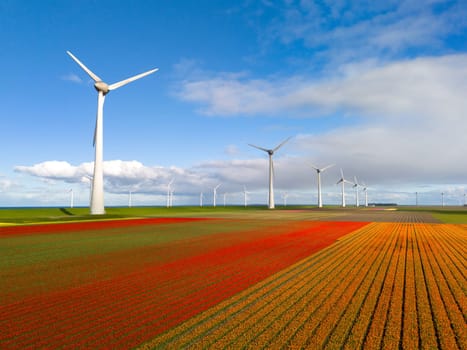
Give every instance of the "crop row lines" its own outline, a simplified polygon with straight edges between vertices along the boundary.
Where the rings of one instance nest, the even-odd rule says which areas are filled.
[[[177,347],[194,346],[201,342],[206,345],[210,343],[205,339],[211,332],[222,331],[225,327],[225,323],[234,322],[235,325],[238,324],[236,317],[249,307],[259,304],[264,304],[262,300],[268,300],[271,294],[277,290],[281,290],[279,294],[284,292],[282,288],[291,280],[312,274],[317,274],[334,262],[325,260],[334,255],[341,243],[337,243],[322,250],[317,253],[310,258],[307,258],[276,275],[275,275],[244,291],[228,301],[222,303],[217,306],[173,329],[162,335],[153,341],[147,344],[147,348],[163,346]],[[348,239],[349,246],[346,250],[348,254],[354,253],[352,247],[357,246],[365,239],[363,232],[358,235],[352,233]],[[285,293],[289,290],[285,287]],[[325,265],[320,265],[323,261]]]

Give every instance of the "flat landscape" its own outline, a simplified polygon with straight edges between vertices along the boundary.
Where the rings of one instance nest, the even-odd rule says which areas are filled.
[[[0,349],[45,348],[283,348],[365,348],[372,349],[405,348],[466,349],[467,282],[466,273],[467,211],[463,208],[368,208],[352,209],[291,207],[272,211],[259,208],[109,208],[101,221],[89,216],[86,208],[0,209]]]

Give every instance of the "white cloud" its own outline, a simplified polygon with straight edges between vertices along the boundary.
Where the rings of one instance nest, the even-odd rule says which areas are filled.
[[[296,151],[320,164],[335,163],[344,168],[352,175],[360,176],[372,184],[437,183],[464,183],[467,172],[465,157],[467,153],[467,140],[464,134],[467,129],[467,119],[464,114],[467,109],[467,55],[451,55],[436,57],[428,57],[383,64],[371,60],[342,66],[328,79],[312,80],[296,77],[283,80],[248,80],[245,76],[225,78],[221,75],[217,78],[195,82],[182,91],[181,96],[204,105],[203,110],[210,115],[269,115],[288,111],[289,116],[294,110],[296,116],[316,116],[337,113],[353,116],[354,125],[336,128],[323,134],[307,134],[303,131],[289,146],[291,151]],[[254,171],[247,162],[241,164],[242,172],[217,166],[218,174],[230,179],[238,176],[251,180]],[[304,170],[298,160],[289,166],[288,182],[299,186],[304,184],[304,179],[297,175]],[[195,85],[201,94],[193,93]]]
[[[222,74],[217,77],[201,80],[184,82],[178,96],[184,100],[204,105],[201,109],[204,114],[220,116],[227,115],[277,115],[286,111],[297,116],[316,116],[337,111],[358,113],[364,116],[405,118],[422,117],[459,119],[466,106],[464,97],[467,90],[467,55],[452,55],[454,56],[431,57],[400,61],[384,65],[378,65],[373,61],[340,66],[330,78],[318,80],[308,80],[303,77],[295,77],[281,80],[275,79],[269,80],[247,79],[243,76],[239,77],[227,77]]]
[[[78,83],[79,84],[83,82],[83,80],[77,75],[73,73],[70,73],[61,77],[62,80],[69,81],[74,83]]]

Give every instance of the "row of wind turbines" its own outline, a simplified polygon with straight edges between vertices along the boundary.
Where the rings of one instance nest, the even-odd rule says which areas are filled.
[[[111,91],[115,90],[129,83],[142,78],[156,72],[158,68],[153,69],[109,85],[93,72],[68,50],[67,53],[91,78],[94,82],[94,87],[98,93],[96,123],[94,133],[93,145],[95,149],[95,157],[91,188],[90,211],[91,215],[100,215],[105,214],[104,199],[103,164],[103,108],[106,95]],[[251,144],[250,146],[267,153],[269,157],[269,189],[268,208],[273,209],[275,208],[273,183],[275,174],[274,168],[273,155],[292,137],[289,137],[274,148],[270,149]],[[359,207],[358,190],[359,185],[355,177],[355,182],[353,183],[345,179],[341,168],[341,179],[337,182],[342,184],[342,206],[346,207],[345,198],[345,183],[352,184],[356,191],[356,206]],[[323,207],[321,189],[321,173],[334,165],[330,165],[323,168],[313,167],[317,172],[318,176],[318,208]],[[172,207],[173,195],[172,181],[168,184],[167,195],[167,207]],[[214,206],[216,206],[217,189],[219,188],[220,184],[214,188]],[[364,186],[365,196],[365,205],[368,206],[367,193],[367,188]],[[201,192],[200,197],[200,203],[202,206],[203,196]],[[244,189],[245,203],[247,194],[246,189]],[[131,192],[130,194],[129,204],[131,207]]]
[[[270,149],[265,148],[250,144],[250,146],[258,149],[268,153],[269,157],[269,192],[268,209],[275,209],[274,194],[274,188],[273,184],[275,175],[273,157],[274,153],[279,149],[287,142],[291,139],[291,136],[274,148]],[[365,206],[368,207],[368,187],[363,184],[359,184],[356,177],[354,177],[354,183],[344,178],[343,169],[340,169],[341,177],[337,183],[338,184],[342,184],[342,207],[346,207],[345,192],[345,183],[352,185],[355,189],[356,197],[356,207],[359,207],[360,203],[359,198],[359,187],[363,187],[363,190],[365,194]],[[311,165],[315,169],[317,173],[318,195],[318,207],[322,208],[323,206],[321,184],[321,173],[334,166],[333,164],[321,168]]]

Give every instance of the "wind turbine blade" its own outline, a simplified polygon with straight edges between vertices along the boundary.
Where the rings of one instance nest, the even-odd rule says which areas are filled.
[[[66,51],[69,56],[88,74],[95,82],[102,81],[102,79],[100,78],[95,74],[88,68],[79,60],[69,51]]]
[[[317,171],[318,171],[319,173],[320,169],[314,165],[310,163],[311,167]]]
[[[346,181],[342,178],[335,184],[339,184],[344,181]]]
[[[251,144],[247,144],[250,146],[266,152],[269,152],[269,150],[258,146]]]
[[[127,84],[134,81],[144,77],[153,73],[157,71],[159,69],[157,68],[156,68],[129,78],[113,84],[109,85],[109,90],[114,90]]]
[[[336,164],[333,164],[329,165],[321,169],[322,172],[334,166]]]
[[[341,178],[344,179],[344,176],[342,168],[340,170],[341,174]]]
[[[273,152],[277,151],[278,149],[282,147],[285,143],[289,141],[292,137],[289,137],[285,140],[275,148],[274,147]]]

